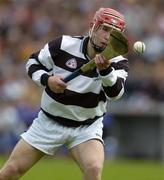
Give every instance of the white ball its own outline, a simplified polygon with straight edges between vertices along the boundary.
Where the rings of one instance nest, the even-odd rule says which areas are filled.
[[[146,48],[145,44],[143,43],[145,42],[138,41],[134,43],[133,47],[133,51],[138,54],[140,54],[144,53],[144,52]]]

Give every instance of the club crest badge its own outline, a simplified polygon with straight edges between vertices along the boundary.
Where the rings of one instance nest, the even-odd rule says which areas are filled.
[[[71,58],[73,59],[69,59],[66,63],[66,66],[70,68],[75,69],[77,68],[77,62],[75,58]]]

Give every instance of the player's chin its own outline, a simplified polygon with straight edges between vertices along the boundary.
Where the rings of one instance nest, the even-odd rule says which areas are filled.
[[[97,49],[98,54],[99,53],[103,52],[105,48],[104,47],[100,47],[98,48]]]
[[[101,48],[104,50],[107,46],[107,44],[103,43],[102,42]]]
[[[101,49],[103,52],[107,46],[102,46]]]
[[[102,45],[98,45],[96,46],[96,50],[99,54],[100,53],[103,51],[105,51],[103,50],[107,47],[105,46],[101,44]]]

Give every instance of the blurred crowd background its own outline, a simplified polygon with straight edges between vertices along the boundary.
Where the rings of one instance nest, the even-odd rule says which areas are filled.
[[[28,128],[34,118],[39,110],[40,106],[40,96],[42,89],[38,88],[28,77],[25,70],[25,65],[30,54],[42,48],[45,43],[63,34],[74,35],[88,34],[89,23],[91,18],[97,9],[101,7],[109,7],[114,8],[124,14],[126,19],[126,34],[129,40],[130,48],[130,52],[126,55],[130,63],[130,70],[129,77],[127,81],[125,94],[122,99],[110,108],[116,113],[120,111],[125,111],[128,113],[129,109],[135,113],[144,113],[153,109],[164,102],[164,15],[164,0],[148,0],[150,1],[137,0],[66,0],[0,0],[0,153],[5,153],[11,150],[19,138],[19,134]],[[132,46],[134,42],[139,40],[144,41],[146,45],[146,52],[142,55],[137,55],[132,52]],[[124,108],[121,107],[125,104]]]

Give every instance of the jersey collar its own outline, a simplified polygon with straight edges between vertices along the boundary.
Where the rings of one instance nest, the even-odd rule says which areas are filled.
[[[89,60],[87,53],[87,47],[89,40],[89,36],[85,36],[82,42],[81,50],[87,60]]]

